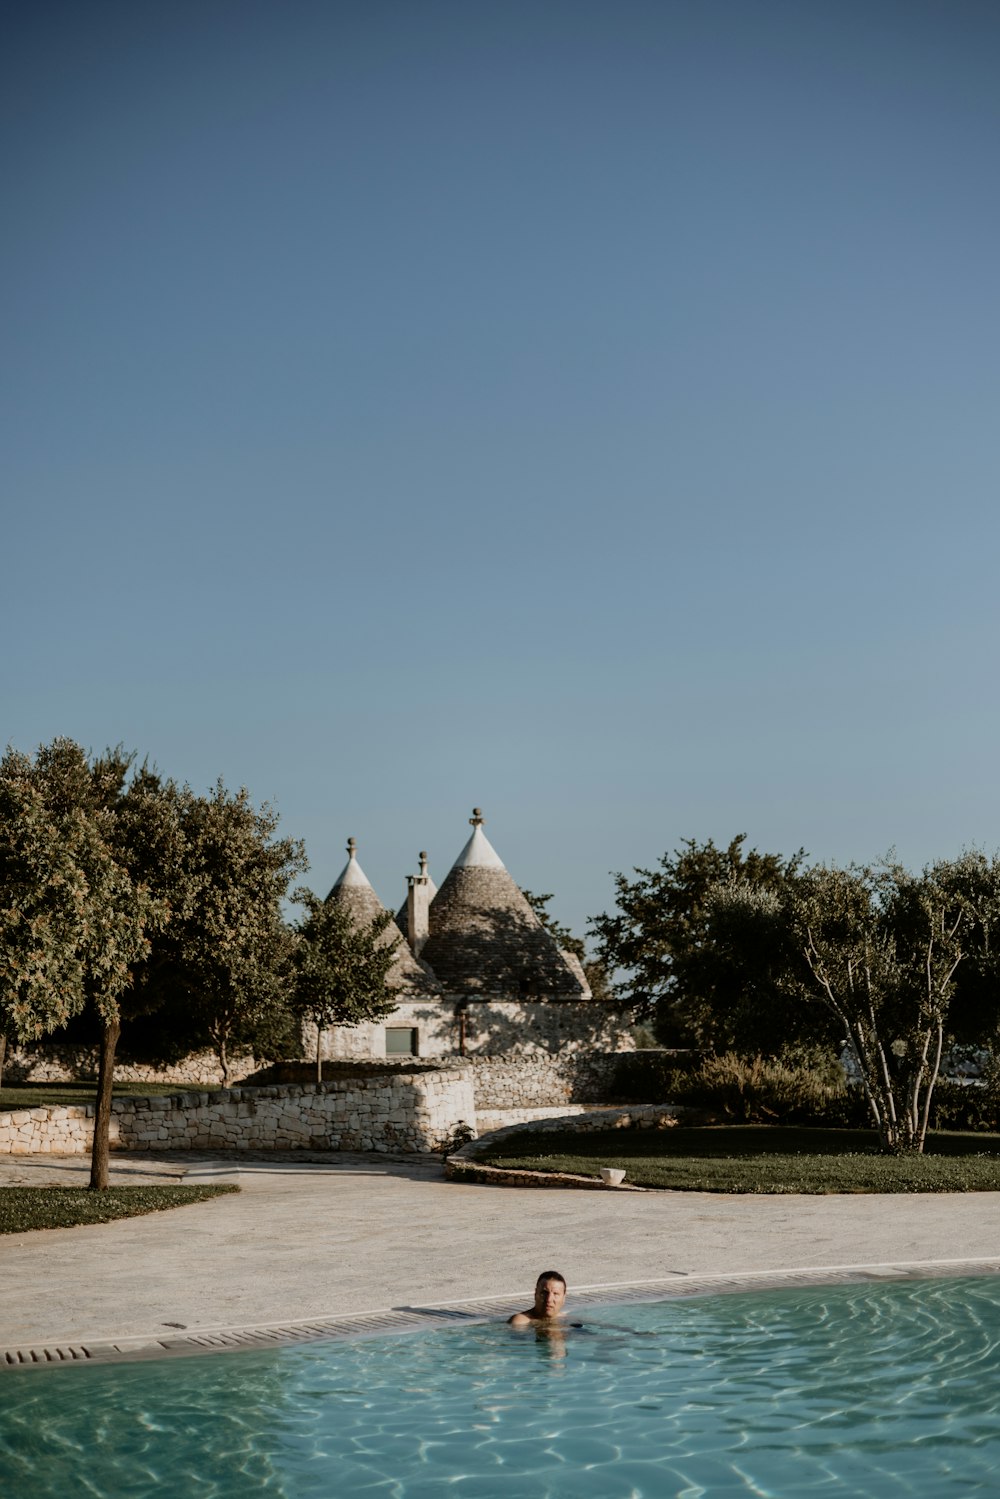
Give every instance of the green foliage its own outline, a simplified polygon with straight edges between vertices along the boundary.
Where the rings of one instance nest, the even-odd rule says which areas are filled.
[[[934,1091],[931,1109],[930,1129],[994,1132],[1000,1129],[1000,1093],[995,1080],[974,1084],[965,1084],[945,1078],[939,1081]]]
[[[123,994],[132,987],[135,969],[148,955],[151,934],[163,925],[169,913],[120,856],[113,811],[104,796],[127,767],[127,760],[98,762],[92,770],[81,748],[62,738],[39,750],[34,760],[9,749],[0,763],[0,990],[6,1025],[23,1041],[50,1033],[91,1002],[103,1021],[118,1020]]]
[[[791,1002],[783,979],[792,957],[784,930],[758,931],[753,942],[728,944],[710,939],[711,902],[718,888],[735,881],[750,889],[778,893],[791,891],[800,877],[804,853],[789,858],[744,849],[745,835],[740,834],[723,850],[709,840],[702,844],[686,839],[675,853],[663,855],[656,870],[635,869],[635,880],[616,874],[616,912],[591,919],[590,926],[598,941],[598,956],[609,972],[616,972],[616,991],[639,1019],[651,1018],[661,1045],[774,1053],[792,1039],[829,1041],[830,1029],[824,1018]]]
[[[950,865],[937,865],[914,877],[893,862],[875,866],[856,866],[848,870],[818,868],[810,873],[791,912],[792,927],[807,962],[810,978],[805,987],[841,1021],[856,1056],[872,1118],[886,1151],[922,1150],[929,1124],[931,1099],[938,1078],[966,920],[965,905]]]
[[[665,1053],[625,1054],[617,1065],[613,1086],[615,1100],[625,1103],[670,1103],[701,1109],[742,1122],[846,1123],[858,1114],[857,1106],[851,1107],[850,1093],[842,1067],[831,1054],[809,1049],[772,1058],[734,1054]]]
[[[8,752],[0,766],[0,983],[5,1023],[20,1040],[39,1036],[61,1024],[84,1005],[89,888],[83,867],[99,858],[99,841],[83,816],[51,817],[41,788],[33,784],[30,765]]]
[[[231,794],[220,780],[208,796],[196,796],[189,788],[173,789],[177,807],[177,835],[170,872],[174,918],[156,955],[156,969],[150,976],[151,986],[173,995],[174,1034],[188,1051],[209,1043],[218,1055],[223,1083],[227,1082],[230,1054],[260,1039],[264,1056],[277,1028],[287,1027],[287,1013],[282,1017],[291,976],[292,936],[281,915],[281,904],[292,877],[306,866],[301,843],[276,837],[278,817],[267,805],[255,809],[245,789]]]
[[[203,1201],[238,1191],[237,1185],[160,1185],[114,1187],[97,1194],[76,1187],[0,1187],[0,1234],[17,1233],[40,1229],[65,1228],[138,1216]]]
[[[679,1051],[652,1049],[618,1053],[615,1058],[614,1072],[609,1085],[609,1102],[627,1104],[660,1103],[672,1100],[680,1081],[700,1065],[703,1054],[697,1051]]]
[[[996,897],[1000,879],[997,859],[974,849],[965,851],[959,859],[938,867],[940,879],[962,899],[965,916],[962,937],[963,958],[957,972],[949,1016],[950,1031],[956,1042],[992,1046],[1000,1039],[1000,903]]]
[[[747,1058],[742,1071],[727,1057],[729,1109],[749,1107],[738,1098],[768,1084],[774,1100],[753,1105],[780,1111],[783,1063],[764,1066],[793,1044],[832,1045],[847,1039],[857,1058],[869,1112],[885,1151],[920,1151],[925,1140],[942,1059],[955,1039],[992,1045],[1000,1028],[1000,861],[974,851],[911,875],[892,859],[868,866],[803,868],[801,852],[789,860],[742,850],[741,836],[723,850],[689,840],[654,871],[637,870],[635,881],[616,875],[617,912],[592,920],[605,962],[625,972],[621,991],[640,1015],[653,1014],[658,1037]],[[851,1093],[830,1097],[822,1112],[850,1116],[855,1106]]]
[[[0,992],[5,1029],[25,1041],[50,1032],[90,1005],[101,1026],[101,1076],[92,1147],[92,1187],[106,1188],[114,1053],[127,994],[135,989],[136,972],[148,958],[151,937],[169,921],[169,908],[130,865],[128,841],[116,817],[132,758],[117,749],[91,764],[80,747],[65,738],[39,749],[33,760],[8,748],[0,767]]]
[[[291,1006],[288,988],[293,980],[287,976],[283,981],[282,993],[275,995],[272,1003],[262,1009],[257,1009],[237,1023],[232,1033],[232,1052],[234,1056],[250,1055],[258,1062],[271,1063],[298,1056],[301,1051],[302,1040],[300,1019]]]
[[[793,954],[780,980],[790,999],[821,1005],[837,1023],[855,1055],[872,1122],[886,1152],[921,1151],[930,1122],[932,1101],[946,1047],[952,1039],[950,1011],[963,955],[977,949],[977,935],[1000,908],[1000,863],[975,855],[930,866],[914,877],[893,861],[842,869],[819,866],[801,874],[784,892],[762,890],[737,881],[718,888],[709,899],[709,939],[731,949],[785,946]],[[977,904],[969,896],[974,886]]]
[[[847,1087],[843,1072],[832,1080],[818,1069],[793,1065],[780,1059],[724,1053],[706,1056],[697,1070],[677,1078],[669,1100],[717,1110],[735,1121],[749,1123],[812,1121],[822,1117],[832,1103],[845,1099]]]
[[[591,992],[592,999],[596,1002],[611,1004],[615,1003],[616,998],[607,967],[600,957],[596,957],[583,962],[584,974]]]
[[[353,1026],[388,1016],[396,1006],[397,997],[387,984],[400,938],[390,939],[387,933],[393,918],[385,911],[367,926],[358,924],[348,910],[335,899],[324,901],[307,889],[296,891],[296,900],[305,906],[306,914],[297,928],[292,962],[293,974],[290,1004],[297,1015],[317,1026],[317,1070],[321,1077],[320,1051],[322,1032],[330,1026]]]
[[[0,1029],[26,1041],[49,1033],[89,1011],[101,1035],[101,1077],[94,1132],[92,1186],[107,1187],[108,1140],[114,1060],[121,1025],[158,1009],[168,995],[176,1000],[173,1030],[209,1037],[219,1054],[225,1080],[229,1041],[279,1005],[292,942],[279,909],[292,875],[305,867],[301,844],[274,838],[277,818],[266,808],[256,812],[244,790],[231,797],[220,782],[206,798],[163,778],[119,747],[92,760],[69,739],[56,739],[31,758],[8,749],[0,766]]]
[[[780,1194],[1000,1191],[1000,1137],[976,1135],[947,1135],[932,1138],[927,1153],[892,1156],[878,1153],[876,1136],[871,1131],[744,1126],[693,1128],[679,1127],[656,1129],[612,1129],[595,1132],[519,1131],[492,1145],[487,1141],[475,1160],[509,1168],[597,1176],[603,1165],[626,1170],[626,1184],[674,1190]]]

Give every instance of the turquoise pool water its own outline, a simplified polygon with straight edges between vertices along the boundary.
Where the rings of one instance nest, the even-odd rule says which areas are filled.
[[[248,1496],[415,1499],[516,1497],[520,1499],[720,1499],[724,1496],[860,1495],[888,1499],[995,1492],[1000,1486],[1000,1279],[966,1278],[811,1288],[590,1309],[564,1338],[545,1339],[498,1324],[472,1324],[431,1332],[149,1363],[11,1371],[0,1376],[0,1491],[14,1499],[85,1495],[97,1499],[244,1499]]]

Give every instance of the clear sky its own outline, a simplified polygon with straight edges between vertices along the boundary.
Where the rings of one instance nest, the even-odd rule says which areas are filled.
[[[306,839],[313,887],[324,893],[343,864],[347,834],[384,902],[396,906],[422,847],[439,882],[466,839],[473,804],[509,870],[575,928],[613,902],[610,871],[650,864],[685,836],[723,841],[743,830],[759,848],[847,862],[896,849],[908,864],[1000,843],[997,669],[1000,397],[1000,10],[992,0],[276,0],[6,1],[0,40],[3,583],[2,740],[27,750],[62,733],[95,750],[120,741],[202,791],[217,777],[277,806],[284,831]]]

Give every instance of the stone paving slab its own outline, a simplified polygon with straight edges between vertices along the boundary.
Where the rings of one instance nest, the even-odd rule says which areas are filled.
[[[790,1272],[832,1277],[859,1267],[898,1275],[919,1267],[992,1265],[1000,1251],[1000,1193],[763,1197],[691,1193],[549,1192],[445,1181],[439,1160],[423,1157],[350,1156],[336,1153],[308,1158],[114,1155],[112,1181],[235,1180],[240,1194],[115,1223],[0,1237],[0,1350],[129,1346],[133,1350],[218,1332],[403,1314],[476,1302],[526,1304],[540,1269],[560,1268],[574,1292],[613,1294],[621,1287],[698,1276],[732,1278]],[[48,1156],[4,1161],[0,1183],[86,1183],[88,1162]]]
[[[90,1154],[62,1156],[43,1154],[39,1155],[0,1155],[0,1186],[86,1186],[90,1176]],[[111,1185],[163,1185],[191,1179],[191,1158],[187,1155],[165,1155],[146,1153],[129,1158],[112,1155],[110,1169]]]

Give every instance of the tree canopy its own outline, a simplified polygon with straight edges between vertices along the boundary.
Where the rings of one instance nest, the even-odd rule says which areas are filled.
[[[794,886],[782,892],[755,889],[743,881],[718,887],[709,901],[709,936],[728,946],[786,948],[789,956],[781,981],[791,999],[821,1007],[835,1020],[849,1046],[883,1149],[893,1152],[923,1150],[932,1100],[947,1045],[954,1039],[951,1013],[961,964],[981,949],[983,929],[989,930],[1000,911],[1000,865],[973,853],[954,861],[939,861],[914,876],[893,860],[843,869],[817,866],[801,874]],[[983,1040],[995,1036],[995,1015]]]
[[[122,1024],[171,998],[174,1024],[184,1030],[185,1018],[216,1044],[225,1078],[227,1047],[241,1023],[278,1005],[282,978],[288,971],[292,938],[281,917],[281,903],[293,875],[306,867],[301,843],[275,837],[277,818],[269,808],[254,809],[246,790],[230,794],[221,782],[205,797],[162,777],[119,747],[93,759],[69,739],[56,739],[31,758],[8,748],[0,767],[0,1026],[26,1041],[50,1033],[87,1010],[98,1022],[101,1044],[91,1186],[107,1186],[108,1137],[115,1057]]]
[[[0,981],[8,1024],[21,1041],[51,1032],[90,1004],[101,1026],[101,1061],[92,1160],[91,1187],[105,1188],[114,1054],[126,995],[134,989],[137,969],[148,959],[152,938],[169,920],[169,907],[129,865],[126,841],[115,817],[131,758],[118,750],[90,763],[81,748],[66,738],[39,749],[34,760],[9,748],[0,764]]]
[[[640,1019],[650,1019],[662,1045],[778,1052],[790,1039],[815,1040],[816,1019],[792,1015],[782,978],[789,954],[781,945],[771,946],[762,934],[755,943],[726,944],[709,938],[710,897],[717,887],[737,880],[755,890],[783,892],[794,888],[806,858],[802,850],[790,857],[744,849],[746,835],[740,833],[724,848],[687,838],[673,853],[664,854],[655,870],[636,868],[632,877],[615,874],[616,910],[590,919],[599,958],[613,976],[618,999]]]
[[[184,992],[190,1040],[206,1038],[217,1054],[224,1085],[227,1081],[233,1044],[283,1004],[291,976],[292,938],[281,912],[291,879],[306,867],[304,851],[298,840],[276,838],[278,816],[267,805],[255,808],[245,788],[231,794],[220,780],[208,796],[197,796],[186,787],[178,794],[180,839],[176,869],[176,915],[162,952],[173,984]]]
[[[1000,1029],[1000,859],[974,851],[929,865],[918,875],[909,874],[895,859],[848,867],[806,866],[802,850],[790,858],[744,850],[742,834],[725,849],[688,839],[655,870],[636,869],[634,879],[616,874],[617,910],[592,920],[602,958],[617,970],[618,993],[640,1015],[651,1015],[661,1042],[773,1056],[804,1045],[848,1046],[884,1150],[922,1150],[943,1057],[956,1040],[994,1046]]]

